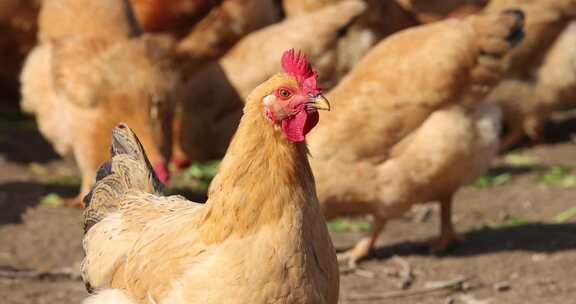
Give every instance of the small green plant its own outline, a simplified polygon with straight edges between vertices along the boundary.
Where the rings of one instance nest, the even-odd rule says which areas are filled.
[[[529,222],[525,220],[517,217],[511,216],[509,216],[499,225],[496,226],[500,228],[514,227],[518,226],[525,225]]]
[[[512,175],[509,173],[501,173],[503,174],[493,175],[486,175],[479,178],[478,178],[474,184],[475,187],[480,188],[486,188],[500,185],[504,184],[508,182],[512,179]]]
[[[553,220],[553,222],[559,224],[564,223],[571,219],[572,218],[576,217],[576,207],[572,207],[572,208],[562,212],[556,216]]]
[[[214,177],[217,171],[218,167],[220,163],[220,160],[214,160],[216,161],[199,162],[193,163],[190,167],[185,170],[184,177],[187,179],[210,180]]]
[[[532,156],[526,155],[522,153],[508,153],[504,158],[504,163],[511,166],[532,167],[534,167],[538,165],[538,159]]]
[[[328,223],[329,230],[336,232],[365,232],[369,230],[371,226],[371,222],[366,219],[356,219],[338,218]]]
[[[528,224],[529,222],[523,219],[513,216],[507,216],[503,221],[499,223],[489,222],[483,224],[472,231],[493,230],[501,229],[520,226]]]
[[[576,186],[576,176],[571,174],[572,168],[565,166],[556,165],[551,167],[544,173],[536,176],[536,182],[543,184],[550,185],[560,186],[565,187],[572,187]]]
[[[10,113],[0,112],[0,129],[18,129],[31,130],[37,128],[36,121],[32,118],[24,116],[18,113]]]
[[[51,193],[44,196],[40,199],[40,203],[43,205],[49,206],[52,207],[59,207],[63,205],[63,201],[61,197],[57,194],[55,193]]]

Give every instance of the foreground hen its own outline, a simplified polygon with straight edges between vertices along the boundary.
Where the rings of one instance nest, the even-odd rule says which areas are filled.
[[[285,73],[275,75],[259,86],[248,96],[240,124],[208,193],[209,198],[205,205],[188,201],[179,196],[162,197],[160,184],[135,135],[126,125],[121,124],[113,131],[112,161],[102,166],[98,173],[98,183],[86,198],[84,247],[86,254],[82,269],[84,279],[89,288],[98,292],[84,303],[336,303],[338,296],[338,269],[334,250],[317,200],[313,177],[307,158],[305,136],[319,121],[318,109],[330,108],[316,85],[316,75],[302,56],[290,51],[283,56],[282,62]]]

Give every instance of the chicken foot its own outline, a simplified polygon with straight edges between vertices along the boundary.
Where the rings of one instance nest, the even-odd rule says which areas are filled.
[[[67,198],[63,200],[65,206],[69,207],[73,207],[79,209],[84,209],[85,207],[84,203],[83,202],[84,195],[81,193],[76,196],[72,198]]]
[[[499,148],[499,153],[504,153],[510,150],[516,146],[523,138],[525,134],[523,129],[521,125],[517,125],[519,126],[511,126],[511,127],[508,133],[501,141]]]
[[[374,222],[371,228],[370,235],[361,239],[354,247],[344,252],[337,255],[338,261],[341,264],[346,264],[351,269],[356,269],[358,261],[368,256],[373,249],[378,238],[385,226],[387,221],[380,218],[374,218]]]
[[[188,160],[181,143],[182,119],[181,117],[182,113],[177,113],[173,121],[172,128],[173,135],[172,135],[174,139],[172,149],[173,153],[171,159],[172,163],[175,165],[176,169],[185,169],[190,165],[190,161]]]
[[[431,244],[430,248],[433,253],[443,252],[449,249],[451,245],[452,245],[460,239],[453,226],[452,217],[452,205],[453,199],[451,195],[445,198],[444,198],[439,201],[440,205],[440,237]]]

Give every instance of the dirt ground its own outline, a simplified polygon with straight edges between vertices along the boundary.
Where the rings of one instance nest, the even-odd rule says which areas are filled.
[[[341,279],[341,303],[460,303],[465,304],[576,303],[576,223],[573,218],[554,221],[560,214],[576,206],[576,178],[569,173],[549,173],[553,165],[576,166],[576,147],[571,138],[572,127],[570,121],[559,123],[552,128],[553,141],[538,146],[522,149],[513,166],[503,157],[495,163],[489,185],[485,187],[470,186],[457,193],[454,220],[463,240],[451,251],[442,255],[430,255],[426,245],[437,233],[437,208],[419,207],[405,216],[390,223],[382,237],[373,256],[361,265],[361,270],[343,275]],[[0,126],[0,229],[0,304],[79,303],[87,294],[80,279],[65,273],[74,274],[82,258],[80,217],[82,211],[53,204],[48,193],[65,197],[74,195],[78,185],[77,172],[72,162],[58,158],[28,120],[9,116]],[[340,250],[351,246],[363,236],[362,232],[333,232],[335,243]],[[196,198],[198,194],[186,189],[186,182],[180,178],[177,191]],[[548,183],[542,182],[542,175],[553,175]]]

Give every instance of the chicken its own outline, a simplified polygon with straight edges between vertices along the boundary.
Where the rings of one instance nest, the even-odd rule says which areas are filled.
[[[280,20],[280,9],[274,1],[266,0],[224,0],[221,6],[214,9],[190,31],[188,35],[179,42],[178,51],[186,55],[187,72],[191,73],[196,71],[205,63],[218,58],[226,53],[231,48],[242,38],[246,35],[254,31],[277,22]]]
[[[40,42],[30,54],[21,75],[22,93],[21,107],[24,111],[35,115],[42,135],[48,139],[61,156],[73,156],[80,170],[82,181],[80,193],[74,204],[80,205],[80,198],[86,194],[94,182],[94,175],[99,166],[107,157],[108,134],[119,121],[125,121],[131,124],[139,133],[163,182],[167,182],[168,174],[166,161],[170,156],[171,138],[170,127],[173,108],[179,93],[181,82],[174,63],[169,55],[159,44],[157,39],[141,35],[136,23],[127,17],[130,7],[117,0],[44,0],[40,21]]]
[[[418,25],[418,22],[413,16],[394,1],[369,0],[365,0],[367,7],[363,14],[359,15],[343,36],[339,39],[337,49],[337,67],[335,72],[331,74],[327,87],[331,87],[335,84],[354,67],[354,66],[368,51],[372,47],[382,39],[400,30],[413,26]],[[283,6],[284,10],[288,16],[296,16],[315,11],[322,8],[343,1],[341,0],[324,0],[320,1],[300,0],[283,0]]]
[[[36,41],[37,17],[40,5],[39,0],[2,0],[0,3],[0,60],[1,64],[0,75],[0,97],[12,98],[12,95],[17,95],[18,89],[18,76],[27,53],[34,47]]]
[[[453,17],[466,16],[480,11],[486,4],[493,0],[415,0],[394,0],[406,9],[413,13],[419,21],[426,23],[435,22],[443,19],[447,17]]]
[[[565,108],[571,100],[576,99],[576,73],[572,67],[576,64],[576,24],[572,23],[553,44],[547,53],[542,63],[535,71],[533,79],[524,79],[512,78],[505,80],[489,95],[488,100],[499,104],[504,110],[507,126],[509,127],[508,134],[502,143],[501,150],[505,151],[515,146],[526,134],[532,141],[538,141],[542,139],[542,131],[545,123],[553,111]]]
[[[183,109],[182,132],[180,142],[189,160],[202,160],[220,158],[226,150],[227,146],[240,118],[243,106],[242,97],[247,95],[250,89],[278,71],[275,61],[284,49],[295,47],[306,52],[314,62],[318,62],[320,66],[320,74],[325,73],[329,74],[333,64],[330,50],[334,47],[341,29],[366,8],[361,1],[344,1],[312,13],[287,19],[282,22],[255,32],[245,37],[218,61],[210,64],[193,76],[187,84],[187,96],[184,100]]]
[[[457,238],[451,223],[452,196],[462,184],[485,171],[493,153],[498,130],[496,111],[483,108],[481,102],[488,89],[495,85],[503,73],[503,56],[521,39],[523,14],[518,10],[472,17],[462,20],[448,20],[402,31],[386,39],[369,52],[349,75],[328,94],[328,98],[334,101],[334,112],[309,137],[311,164],[317,182],[318,196],[326,217],[372,215],[374,222],[371,234],[351,249],[340,256],[340,260],[354,266],[358,260],[368,255],[388,220],[398,217],[416,203],[439,201],[441,206],[441,235],[435,247],[442,250]]]
[[[573,48],[569,46],[573,41],[573,30],[567,29],[568,23],[576,17],[576,0],[535,1],[519,0],[493,0],[485,10],[490,11],[496,11],[500,9],[518,6],[526,12],[526,37],[510,55],[510,70],[505,81],[495,89],[488,99],[501,105],[503,109],[505,123],[509,131],[502,141],[501,150],[505,151],[513,147],[527,134],[532,140],[540,140],[543,123],[551,112],[555,105],[559,105],[561,101],[557,92],[563,90],[560,86],[565,86],[572,81],[569,72],[562,68],[571,62]],[[565,42],[559,41],[560,34],[566,30]]]
[[[254,31],[274,23],[280,20],[280,10],[275,1],[265,0],[225,0],[220,7],[215,8],[190,31],[178,44],[176,48],[181,59],[183,75],[195,75],[201,68],[222,56],[242,38],[248,34]],[[186,167],[189,163],[180,141],[182,130],[182,110],[180,105],[177,109],[173,129],[174,139],[172,161],[178,169]]]
[[[302,56],[289,51],[282,58],[284,73],[275,75],[254,89],[247,99],[242,120],[209,190],[207,204],[194,203],[179,196],[161,196],[162,188],[134,133],[123,123],[113,131],[112,160],[100,167],[97,184],[86,198],[84,248],[86,255],[82,265],[83,278],[89,289],[98,291],[84,302],[88,304],[105,303],[317,303],[337,304],[339,290],[338,269],[335,252],[316,195],[313,176],[307,158],[305,136],[319,121],[318,109],[330,109],[316,83],[316,75]]]
[[[544,57],[550,47],[572,19],[576,17],[576,0],[492,0],[484,11],[489,12],[495,12],[507,9],[515,8],[519,8],[523,10],[527,16],[525,29],[526,37],[510,55],[510,65],[508,74],[517,77],[525,76],[530,73],[541,64]]]
[[[549,109],[556,110],[566,107],[574,107],[576,100],[576,70],[572,67],[576,67],[576,19],[568,25],[546,55],[541,66],[537,71],[538,81],[537,92]]]
[[[566,28],[569,22],[576,17],[576,1],[572,0],[491,0],[485,8],[483,12],[495,12],[512,8],[519,8],[525,11],[527,17],[526,28],[526,38],[509,56],[510,66],[507,78],[489,95],[488,100],[497,103],[503,108],[504,118],[508,131],[501,144],[500,150],[505,151],[511,149],[526,135],[536,142],[542,139],[541,133],[545,122],[552,111],[563,103],[558,94],[562,95],[559,91],[566,90],[570,85],[571,77],[565,72],[557,72],[559,66],[564,66],[570,62],[570,42],[556,42],[559,36]],[[447,15],[458,16],[474,13],[481,9],[486,1],[467,0],[435,1],[398,0],[404,7],[415,12],[423,21],[435,21]],[[550,79],[546,84],[541,84],[542,79]],[[458,11],[450,11],[459,6]],[[560,77],[568,77],[565,81]],[[567,33],[566,41],[570,39]],[[553,83],[563,83],[558,85]]]
[[[216,6],[220,4],[223,0],[129,0],[133,6],[136,17],[143,30],[147,32],[167,32],[173,34],[177,37],[182,37],[200,20]]]
[[[570,60],[570,51],[565,44],[555,42],[571,20],[576,16],[576,1],[570,0],[535,1],[531,0],[492,0],[484,11],[491,12],[517,7],[521,8],[526,14],[526,37],[511,53],[508,58],[510,67],[505,79],[494,90],[487,98],[489,101],[497,103],[503,108],[504,121],[508,131],[501,143],[500,150],[505,151],[513,147],[522,139],[525,134],[534,140],[540,140],[544,122],[554,106],[561,102],[553,98],[555,90],[560,90],[559,86],[542,84],[540,79],[549,79],[548,83],[559,81],[565,86],[570,80],[566,81],[557,78],[559,73],[555,72],[561,66],[555,60],[546,58],[557,57],[567,65]],[[558,44],[556,52],[551,50]],[[567,55],[554,55],[562,53],[563,52]],[[570,39],[568,34],[564,39]]]
[[[87,37],[97,37],[108,38],[108,40],[122,40],[140,33],[141,29],[134,18],[129,0],[113,1],[109,0],[103,1],[96,1],[84,0],[80,1],[64,0],[43,0],[38,22],[39,26],[38,39],[40,43],[46,43],[63,39],[82,36]]]
[[[568,23],[576,17],[576,0],[492,0],[484,10],[486,12],[495,12],[505,9],[518,7],[525,11],[527,17],[526,26],[526,39],[509,55],[510,67],[507,77],[488,97],[489,101],[498,103],[503,109],[504,119],[508,131],[501,144],[500,150],[505,151],[511,149],[526,135],[531,139],[536,141],[541,140],[541,133],[544,123],[552,111],[563,103],[560,91],[569,90],[571,79],[568,71],[558,67],[569,65],[571,55],[570,40],[570,31],[566,29]],[[411,1],[415,10],[431,11],[435,8],[454,6],[459,3],[464,4],[465,0],[455,1],[451,4],[444,1]],[[560,33],[566,31],[565,42],[558,41]]]

